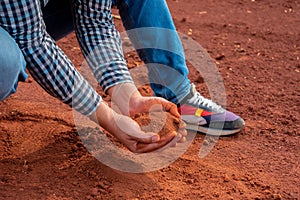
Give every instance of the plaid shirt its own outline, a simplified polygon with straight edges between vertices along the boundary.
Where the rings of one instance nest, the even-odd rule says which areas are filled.
[[[90,115],[95,111],[101,100],[101,98],[90,85],[75,68],[68,58],[56,44],[54,40],[47,34],[42,16],[40,0],[0,0],[0,26],[8,32],[15,40],[22,51],[27,63],[27,68],[33,77],[48,93],[74,108],[76,110],[85,115]],[[110,87],[117,84],[127,82],[132,82],[132,80],[124,59],[123,54],[120,37],[114,26],[111,11],[111,0],[95,0],[91,1],[85,0],[73,0],[75,27],[78,39],[83,52],[96,78],[105,91]],[[49,0],[41,0],[44,6]]]

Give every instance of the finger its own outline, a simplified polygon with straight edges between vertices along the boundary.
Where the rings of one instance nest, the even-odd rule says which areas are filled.
[[[171,113],[172,114],[177,117],[180,118],[180,114],[179,113],[176,105],[171,102],[168,101],[162,98],[154,97],[153,98],[153,102],[151,103],[161,104],[164,110]],[[153,111],[162,111],[161,108],[155,108],[158,109]]]
[[[180,120],[180,122],[179,127],[185,129],[186,129],[186,125],[187,126],[185,122],[182,120]]]
[[[176,105],[169,105],[172,107],[169,108],[169,112],[175,116],[176,117],[180,118],[181,117],[179,113]]]
[[[179,113],[176,105],[168,101],[164,100],[163,102],[162,100],[162,104],[165,110],[165,111],[169,112],[173,115],[178,118],[180,118],[180,114]]]
[[[158,134],[154,133],[149,133],[141,132],[140,137],[130,136],[132,140],[134,140],[140,143],[148,144],[152,143],[156,143],[160,141],[160,136]]]
[[[119,115],[115,117],[115,118],[118,128],[124,133],[132,138],[137,141],[145,143],[150,143],[159,141],[160,139],[159,135],[154,133],[147,133],[143,132],[137,122],[126,116],[120,115]]]
[[[182,137],[180,134],[178,134],[171,140],[173,141],[171,141],[166,145],[156,150],[156,151],[160,152],[165,150],[166,149],[171,147],[175,147],[177,145],[178,141],[180,141]]]
[[[169,146],[173,148],[177,146],[177,142],[171,145]]]
[[[167,149],[170,144],[170,148],[171,147],[176,147],[178,142],[181,141],[182,137],[183,136],[179,134],[178,133],[176,137],[174,137],[174,138],[169,144],[169,145],[164,146],[166,147]]]
[[[181,140],[178,141],[178,143],[183,143],[187,141],[186,138],[187,137],[182,137]]]
[[[151,152],[160,148],[164,146],[169,143],[172,139],[174,140],[176,132],[175,134],[171,134],[165,137],[158,142],[154,143],[147,143],[149,144],[142,143],[138,143],[136,147],[136,152],[138,153],[142,153]]]
[[[181,135],[185,137],[186,135],[187,137],[187,130],[184,128],[179,128],[178,131]]]
[[[158,149],[155,151],[161,152],[168,148],[172,147],[176,147],[177,143],[182,137],[181,135],[176,133],[176,135],[170,142]]]

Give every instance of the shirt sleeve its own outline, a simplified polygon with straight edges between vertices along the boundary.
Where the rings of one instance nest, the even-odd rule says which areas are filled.
[[[73,12],[75,28],[77,37],[84,55],[97,80],[105,92],[109,88],[115,85],[126,82],[133,82],[131,76],[127,67],[122,48],[122,44],[119,32],[115,28],[111,11],[111,0],[72,0],[74,8]]]
[[[27,68],[35,80],[50,94],[72,107],[79,112],[85,115],[91,115],[97,108],[102,99],[85,79],[81,75],[75,68],[71,62],[63,52],[56,44],[54,40],[47,34],[43,20],[39,0],[21,0],[17,1],[13,0],[2,0],[0,3],[0,26],[6,30],[15,40],[19,46],[27,62]]]

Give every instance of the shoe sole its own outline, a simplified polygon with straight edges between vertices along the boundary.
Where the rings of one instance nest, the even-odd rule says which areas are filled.
[[[214,136],[228,136],[233,135],[241,131],[243,128],[231,130],[226,130],[214,129],[201,126],[197,125],[190,124],[186,124],[186,129],[189,130],[200,132],[200,133],[209,135]]]

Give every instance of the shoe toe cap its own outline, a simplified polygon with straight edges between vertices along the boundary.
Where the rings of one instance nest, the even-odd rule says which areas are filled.
[[[232,129],[243,129],[245,126],[245,122],[240,116],[239,118],[232,122]]]

